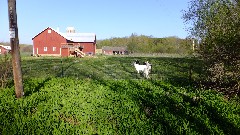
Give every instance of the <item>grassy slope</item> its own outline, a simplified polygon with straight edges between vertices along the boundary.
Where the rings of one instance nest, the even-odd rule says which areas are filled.
[[[188,68],[191,63],[197,69],[200,61],[185,58],[127,57],[100,57],[102,58],[78,59],[40,58],[33,59],[31,58],[24,58],[23,63],[24,85],[25,97],[19,100],[15,100],[13,87],[9,84],[10,88],[0,91],[0,134],[36,134],[40,133],[53,134],[92,134],[96,133],[101,134],[146,134],[150,133],[157,134],[236,134],[240,132],[240,107],[238,102],[224,100],[223,96],[214,92],[209,90],[201,91],[194,88],[188,80]],[[153,65],[152,80],[145,80],[136,74],[131,63],[134,59],[149,60]],[[195,70],[194,76],[195,80],[200,70]]]

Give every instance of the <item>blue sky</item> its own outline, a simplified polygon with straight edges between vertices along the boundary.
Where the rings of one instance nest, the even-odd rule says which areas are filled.
[[[160,37],[176,36],[183,38],[188,36],[184,22],[182,19],[182,10],[187,10],[189,0],[17,0],[17,11],[19,36],[20,43],[32,44],[32,38],[44,29],[48,27],[59,28],[61,32],[65,32],[67,26],[75,27],[76,32],[89,33],[96,33],[98,39],[105,39],[113,37],[122,37],[129,36],[133,33],[162,38]],[[9,33],[7,0],[0,0],[0,42],[9,42]]]

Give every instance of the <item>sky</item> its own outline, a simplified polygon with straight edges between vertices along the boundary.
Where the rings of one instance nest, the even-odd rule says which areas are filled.
[[[20,44],[32,44],[32,38],[43,30],[48,27],[55,29],[59,28],[60,32],[65,32],[67,27],[74,27],[77,33],[95,33],[98,39],[107,39],[115,37],[123,37],[130,36],[132,33],[160,38],[172,36],[176,36],[180,38],[186,38],[188,34],[186,27],[182,18],[183,10],[187,10],[189,0],[17,0],[17,16],[19,40]],[[8,9],[7,0],[0,0],[0,42],[9,42],[9,32]]]

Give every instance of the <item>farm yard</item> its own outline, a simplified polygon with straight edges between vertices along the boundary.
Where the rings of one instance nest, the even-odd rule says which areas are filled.
[[[231,134],[235,135],[240,133],[240,109],[239,98],[234,98],[230,100],[226,99],[222,94],[212,90],[204,89],[200,89],[195,82],[201,77],[201,69],[202,61],[196,58],[179,56],[106,56],[97,56],[95,57],[87,57],[82,59],[76,58],[42,57],[22,57],[22,68],[24,84],[24,98],[20,99],[15,98],[13,82],[9,81],[6,88],[0,90],[0,134]],[[150,79],[146,79],[139,75],[134,68],[133,63],[136,60],[143,61],[149,61],[152,65],[152,70],[150,74]],[[192,70],[191,75],[188,73]]]

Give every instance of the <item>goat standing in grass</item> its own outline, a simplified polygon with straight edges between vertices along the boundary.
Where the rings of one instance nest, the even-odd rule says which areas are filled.
[[[143,63],[145,64],[143,65],[146,65],[148,68],[150,74],[152,68],[152,64],[151,64],[147,61]]]
[[[148,61],[144,63],[147,63],[144,65],[140,65],[139,61],[135,61],[134,64],[135,70],[136,68],[137,73],[143,73],[144,77],[146,77],[148,80],[150,78],[149,75],[151,69],[151,65]]]

